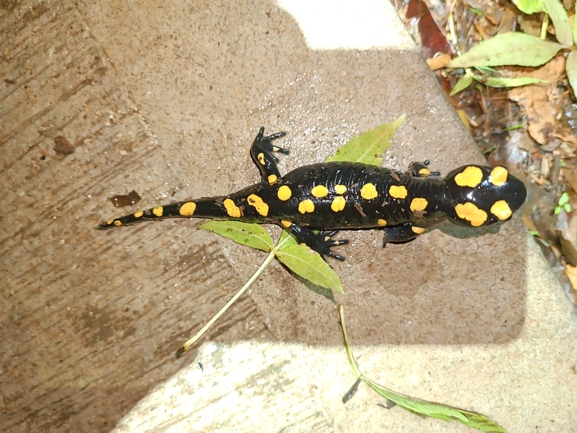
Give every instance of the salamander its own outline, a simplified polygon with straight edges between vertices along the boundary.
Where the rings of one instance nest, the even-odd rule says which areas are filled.
[[[413,162],[406,172],[355,162],[326,162],[302,166],[283,176],[278,172],[276,154],[289,154],[288,150],[276,146],[273,141],[285,136],[285,131],[264,137],[264,127],[261,127],[251,147],[250,154],[261,173],[261,182],[225,196],[197,198],[164,205],[106,221],[97,227],[101,230],[123,226],[142,221],[177,217],[234,220],[256,223],[276,223],[294,235],[299,243],[303,243],[324,256],[345,260],[342,256],[332,251],[332,247],[347,244],[348,240],[336,240],[332,238],[339,229],[365,229],[377,228],[384,231],[384,245],[390,242],[397,243],[411,241],[427,229],[445,220],[461,226],[481,227],[509,220],[513,214],[525,201],[527,191],[523,182],[509,173],[504,166],[489,167],[477,165],[466,165],[453,170],[444,178],[427,168],[428,162]]]

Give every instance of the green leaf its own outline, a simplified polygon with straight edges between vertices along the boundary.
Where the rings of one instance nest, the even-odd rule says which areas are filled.
[[[560,197],[558,202],[559,206],[562,206],[568,203],[569,201],[569,194],[566,192],[564,192]]]
[[[507,87],[518,87],[531,84],[547,84],[548,81],[534,78],[526,77],[513,78],[499,77],[488,77],[475,74],[471,74],[474,79],[490,87],[498,88]]]
[[[473,79],[472,75],[468,73],[467,73],[462,77],[460,78],[453,88],[450,94],[450,96],[452,96],[460,92],[466,88],[472,83]]]
[[[567,75],[570,85],[573,90],[574,95],[577,95],[577,51],[571,51],[568,55],[566,62],[566,71]],[[577,19],[574,20],[577,22]]]
[[[468,52],[452,60],[446,67],[454,68],[513,65],[537,67],[549,61],[563,46],[559,44],[542,40],[539,38],[518,32],[508,32],[510,33],[501,34],[480,43],[474,47]]]
[[[326,262],[321,257],[317,252],[311,252],[310,247],[299,245],[282,245],[276,253],[278,259],[290,269],[294,273],[319,286],[331,289],[339,293],[344,294],[342,286],[338,277]]]
[[[277,248],[284,247],[286,247],[294,245],[299,245],[296,240],[296,238],[286,231],[284,229],[279,239],[277,246]]]
[[[574,15],[573,20],[573,38],[574,44],[577,44],[577,18],[576,20]]]
[[[418,415],[442,419],[447,421],[456,420],[469,427],[475,428],[485,432],[498,433],[507,433],[504,429],[484,415],[478,413],[415,398],[399,393],[393,391],[378,384],[367,377],[360,371],[357,361],[350,346],[345,324],[344,311],[344,307],[339,304],[339,310],[345,347],[351,368],[357,377],[368,385],[380,395],[387,399],[392,401],[404,409]]]
[[[517,7],[521,11],[526,14],[532,14],[538,12],[547,12],[544,5],[543,0],[513,0],[513,2]]]
[[[498,433],[507,433],[504,429],[486,416],[478,413],[437,403],[427,401],[415,398],[392,391],[382,386],[363,376],[361,380],[366,383],[380,395],[392,401],[404,409],[416,414],[440,419],[447,421],[456,420],[469,427],[478,429],[485,432]]]
[[[239,244],[258,249],[269,253],[273,247],[273,242],[267,231],[261,226],[257,224],[253,224],[236,221],[210,221],[201,225],[200,229],[211,231],[227,238],[231,239]]]
[[[573,43],[573,38],[571,25],[567,13],[562,4],[559,0],[543,0],[543,1],[554,25],[557,40],[565,47],[570,47]]]
[[[327,162],[345,161],[358,162],[374,165],[381,165],[383,159],[380,155],[391,145],[390,141],[398,127],[402,124],[405,118],[405,113],[391,123],[381,125],[374,129],[363,133],[360,135],[351,139],[348,143],[340,147],[334,155],[326,159]]]

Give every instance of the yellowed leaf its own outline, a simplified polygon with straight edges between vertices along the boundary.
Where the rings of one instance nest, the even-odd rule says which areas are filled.
[[[577,267],[566,265],[565,272],[570,282],[573,289],[577,291]]]
[[[471,132],[471,129],[470,124],[465,112],[462,110],[457,110],[457,113],[459,117],[469,132]]]

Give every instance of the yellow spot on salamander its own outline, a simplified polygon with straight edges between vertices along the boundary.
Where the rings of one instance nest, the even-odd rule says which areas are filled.
[[[114,223],[114,219],[109,219],[111,220],[106,221],[106,225],[112,225]]]
[[[410,206],[410,210],[413,212],[418,211],[424,211],[428,205],[428,201],[424,198],[414,198],[411,202]]]
[[[360,192],[362,198],[369,200],[376,198],[378,196],[378,192],[376,190],[375,185],[371,183],[366,183],[362,188]]]
[[[282,201],[284,201],[288,200],[292,196],[292,192],[290,188],[288,186],[284,185],[279,188],[279,189],[277,193],[278,198]]]
[[[345,198],[341,196],[336,196],[338,197],[335,197],[331,204],[331,207],[332,211],[337,212],[341,211],[345,208],[346,202]]]
[[[179,214],[183,216],[191,216],[194,214],[196,207],[196,203],[192,202],[187,202],[182,205],[179,210]]]
[[[133,216],[136,218],[138,218],[143,217],[141,216],[145,213],[143,211],[140,211],[135,213],[134,214]]]
[[[490,210],[492,214],[496,216],[499,220],[503,221],[508,219],[512,216],[512,212],[508,204],[505,200],[501,200],[494,203]]]
[[[262,199],[262,198],[254,194],[251,194],[247,199],[248,203],[255,208],[258,213],[262,216],[267,216],[269,211],[269,206]]]
[[[341,195],[345,193],[347,189],[348,188],[344,185],[339,184],[334,186],[335,191],[337,194],[341,194]]]
[[[156,216],[158,217],[162,217],[163,213],[163,208],[164,207],[160,206],[152,209],[152,213]]]
[[[236,205],[232,199],[226,198],[223,203],[228,215],[233,218],[237,218],[241,217],[241,212],[240,208]]]
[[[455,206],[455,210],[459,218],[470,222],[471,226],[476,227],[482,226],[487,220],[488,215],[484,210],[480,209],[474,204],[469,202],[462,204],[458,204]]]
[[[314,211],[315,207],[315,206],[312,200],[308,199],[307,199],[300,202],[298,207],[298,211],[302,214],[308,213],[312,213]]]
[[[392,185],[389,189],[389,193],[393,198],[402,199],[407,198],[405,197],[409,194],[405,186],[400,186]]]
[[[483,174],[482,170],[478,167],[468,166],[460,173],[456,175],[454,179],[456,184],[462,187],[469,187],[473,188],[479,185],[483,178]]]
[[[414,233],[417,234],[422,234],[426,229],[421,227],[413,226],[411,228]]]
[[[119,220],[114,220],[113,222],[114,226],[118,227],[121,226],[122,226],[122,222]]]
[[[385,227],[387,224],[386,220],[382,219],[378,219],[377,224],[381,227]]]
[[[311,194],[315,197],[320,198],[322,198],[328,195],[328,189],[323,185],[317,185],[311,190]]]
[[[504,184],[507,180],[508,176],[508,172],[506,168],[502,167],[495,167],[492,171],[490,175],[490,181],[493,185],[498,186],[500,186]]]
[[[263,155],[263,153],[259,153],[257,156],[258,161],[261,165],[265,165],[264,153]]]
[[[292,224],[292,222],[290,221],[285,220],[281,220],[281,224],[286,228],[289,228]]]
[[[418,173],[421,177],[426,177],[430,175],[431,173],[429,169],[425,168],[421,168]]]
[[[278,179],[276,175],[272,174],[268,176],[268,181],[270,185],[274,184],[277,180]]]

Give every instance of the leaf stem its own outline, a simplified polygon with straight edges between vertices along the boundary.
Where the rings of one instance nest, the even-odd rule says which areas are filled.
[[[350,346],[347,332],[345,323],[344,310],[344,305],[339,303],[338,309],[340,317],[342,331],[344,343],[348,358],[352,369],[355,375],[359,379],[364,380],[364,376],[360,371],[356,362],[354,355]]]
[[[269,254],[265,260],[259,268],[240,290],[227,302],[224,307],[220,310],[203,326],[199,332],[183,344],[181,351],[188,351],[192,345],[198,341],[204,334],[238,299],[256,280],[264,271],[269,264],[271,263],[275,256],[275,252],[273,249]]]

